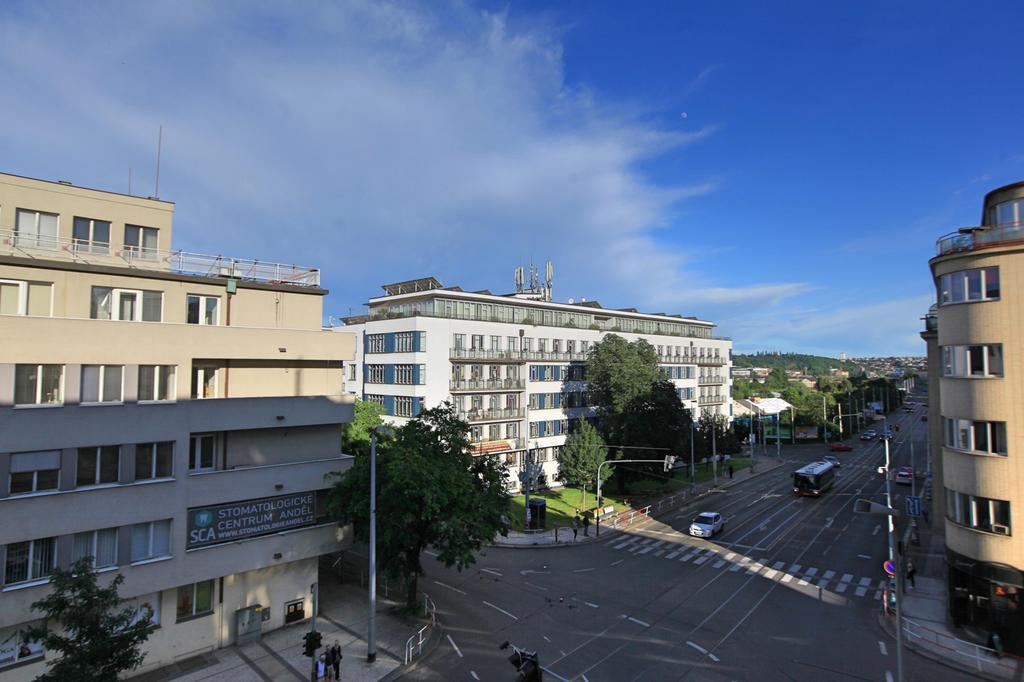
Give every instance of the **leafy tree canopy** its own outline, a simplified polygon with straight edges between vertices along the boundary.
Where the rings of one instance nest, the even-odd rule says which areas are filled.
[[[344,425],[342,432],[342,451],[348,454],[368,454],[370,445],[370,433],[373,428],[383,423],[382,416],[385,411],[383,406],[375,402],[356,399],[354,406],[354,416],[352,421]]]
[[[595,427],[585,419],[581,419],[577,431],[569,435],[564,446],[559,450],[558,459],[559,468],[558,477],[564,483],[575,486],[580,486],[596,481],[599,465],[606,460],[606,449],[604,441]],[[601,471],[602,483],[610,474],[610,470],[606,468]]]
[[[645,340],[639,339],[631,343],[616,334],[608,334],[592,348],[586,364],[586,375],[592,404],[597,408],[601,430],[607,441],[622,444],[624,422],[631,405],[636,399],[648,396],[653,385],[664,378],[658,363],[657,351]]]
[[[140,650],[153,628],[147,618],[138,619],[136,608],[125,606],[117,592],[124,579],[119,573],[107,587],[101,587],[92,568],[92,557],[85,557],[75,562],[69,569],[56,568],[51,577],[52,593],[33,603],[31,608],[45,615],[43,624],[29,628],[22,633],[22,641],[39,641],[53,656],[48,658],[48,671],[36,679],[54,681],[75,680],[116,681],[120,673],[132,671],[142,664],[145,654]]]
[[[475,562],[475,553],[498,533],[507,534],[508,495],[505,489],[506,466],[493,456],[473,456],[470,451],[467,423],[457,418],[454,408],[449,402],[439,407],[425,410],[378,444],[377,469],[377,550],[383,572],[389,579],[406,581],[409,607],[415,607],[417,578],[424,573],[419,558],[426,546],[432,546],[445,566],[456,566],[459,570]],[[328,511],[340,523],[352,523],[357,538],[366,541],[369,536],[369,497],[370,481],[369,456],[358,453],[352,467],[338,477],[328,497]]]

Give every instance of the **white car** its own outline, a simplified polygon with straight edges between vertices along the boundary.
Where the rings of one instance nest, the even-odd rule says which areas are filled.
[[[713,512],[703,512],[693,519],[689,528],[689,534],[692,536],[710,538],[724,530],[724,520],[721,514]]]
[[[841,463],[838,457],[831,455],[825,455],[823,459],[828,462],[832,464],[833,466],[838,468],[841,467]]]

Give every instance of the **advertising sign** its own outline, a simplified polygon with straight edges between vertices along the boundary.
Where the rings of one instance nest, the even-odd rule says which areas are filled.
[[[313,524],[315,520],[315,491],[306,492],[188,509],[186,549],[191,549],[249,538]]]
[[[795,426],[795,438],[798,440],[816,440],[819,436],[817,426]]]

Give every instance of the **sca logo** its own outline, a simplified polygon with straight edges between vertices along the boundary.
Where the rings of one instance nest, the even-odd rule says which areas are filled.
[[[195,529],[190,532],[190,542],[194,543],[215,540],[216,536],[214,529],[209,527],[213,524],[214,518],[214,514],[209,510],[200,510],[194,514],[193,518]]]

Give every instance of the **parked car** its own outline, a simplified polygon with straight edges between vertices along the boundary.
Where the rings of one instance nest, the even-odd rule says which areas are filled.
[[[912,470],[908,467],[904,466],[897,470],[893,481],[898,484],[908,485],[912,485],[914,475]]]
[[[926,422],[928,421],[928,416],[926,415],[922,415],[919,421]]]
[[[877,437],[877,432],[873,429],[867,429],[861,434],[860,439],[867,441],[872,440]]]
[[[712,512],[703,512],[693,519],[689,528],[689,534],[692,536],[710,538],[724,530],[724,520],[720,513]]]
[[[853,448],[849,445],[839,442],[833,442],[835,443],[830,443],[828,447],[829,451],[851,452]]]
[[[841,463],[838,457],[831,455],[825,455],[823,459],[828,462],[832,464],[833,466],[837,468],[841,467]]]

